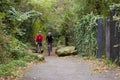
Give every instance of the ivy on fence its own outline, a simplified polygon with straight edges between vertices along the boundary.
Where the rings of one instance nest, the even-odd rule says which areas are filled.
[[[87,14],[89,15],[85,15],[76,23],[74,31],[74,39],[76,40],[74,40],[76,48],[77,48],[78,52],[78,54],[82,55],[86,55],[91,56],[89,55],[94,55],[97,49],[97,45],[96,34],[96,28],[97,24],[96,21],[99,17],[100,16],[96,16],[92,14]]]

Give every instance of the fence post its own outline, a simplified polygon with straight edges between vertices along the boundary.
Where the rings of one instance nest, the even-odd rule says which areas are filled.
[[[106,26],[106,55],[107,59],[110,59],[114,61],[115,59],[116,54],[114,54],[114,53],[113,50],[114,52],[113,46],[115,41],[114,36],[115,26],[115,22],[113,21],[113,17],[115,13],[114,11],[110,11],[110,15],[108,19],[107,17]]]
[[[103,27],[103,22],[102,24],[103,19],[101,18],[100,17],[97,21],[98,26],[97,27],[96,35],[97,39],[98,48],[96,56],[97,58],[101,58],[102,56],[102,43],[103,45],[102,41],[103,35],[102,37]]]
[[[106,41],[105,45],[106,43],[105,47],[106,45],[105,50],[107,59],[110,59],[110,18],[107,18],[106,21],[106,38],[105,41],[106,39],[105,43]]]

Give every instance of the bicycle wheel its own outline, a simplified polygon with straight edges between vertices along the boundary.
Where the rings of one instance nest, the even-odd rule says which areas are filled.
[[[48,45],[48,56],[50,56],[51,48],[50,50],[50,45]]]
[[[39,46],[38,44],[37,49],[37,51],[40,55],[41,53],[40,44]]]

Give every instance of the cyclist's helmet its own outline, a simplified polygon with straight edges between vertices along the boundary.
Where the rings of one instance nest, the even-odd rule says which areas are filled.
[[[38,33],[41,33],[41,31],[38,31]]]
[[[51,35],[51,32],[48,32],[48,35]]]

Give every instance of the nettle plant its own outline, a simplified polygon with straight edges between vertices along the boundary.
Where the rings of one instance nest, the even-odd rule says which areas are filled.
[[[96,16],[92,14],[86,14],[88,15],[84,15],[75,25],[74,34],[74,39],[76,40],[74,40],[76,48],[78,52],[78,54],[83,55],[90,55],[88,56],[93,55],[94,55],[97,49],[97,45],[96,34],[96,28],[97,24],[96,21],[99,17],[100,16]]]

